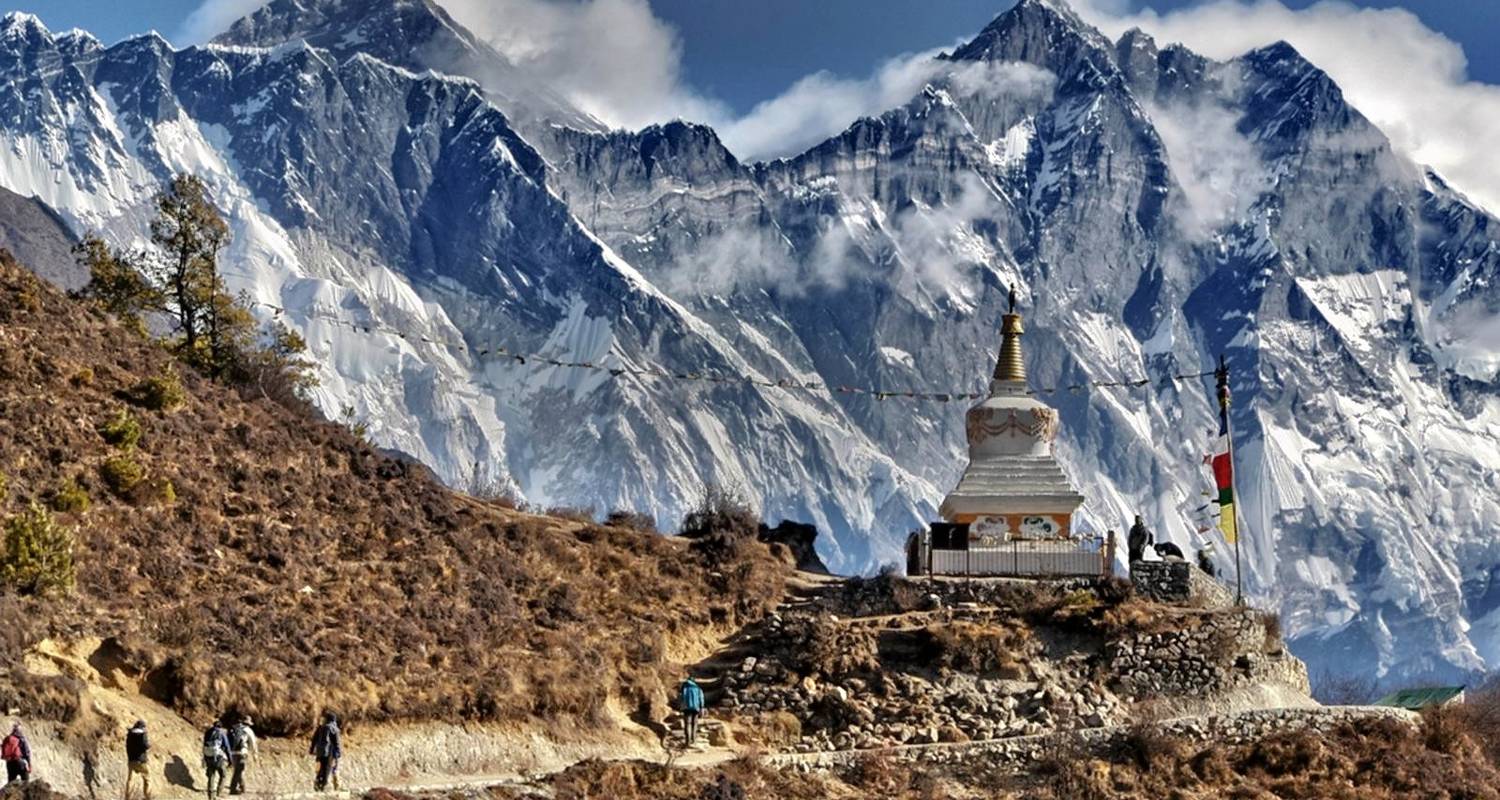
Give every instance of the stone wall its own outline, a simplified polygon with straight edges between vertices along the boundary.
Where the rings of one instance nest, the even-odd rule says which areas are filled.
[[[1117,754],[1126,744],[1131,732],[1127,725],[958,744],[941,744],[880,749],[773,755],[764,759],[773,766],[801,768],[805,770],[849,768],[876,752],[903,763],[983,765],[998,772],[1026,771],[1038,761],[1064,751],[1099,757]],[[1378,707],[1321,707],[1300,709],[1265,709],[1222,715],[1173,719],[1153,724],[1161,731],[1195,744],[1245,744],[1276,733],[1300,730],[1327,732],[1346,722],[1358,725],[1377,719],[1390,719],[1406,724],[1416,724],[1417,714],[1401,709]]]
[[[1180,561],[1137,561],[1130,565],[1130,578],[1137,594],[1159,602],[1192,605],[1205,608],[1231,607],[1235,597],[1230,589],[1192,564]]]
[[[1123,637],[1108,644],[1105,652],[1113,689],[1119,694],[1137,699],[1165,696],[1200,695],[1225,691],[1250,684],[1281,683],[1305,693],[1310,691],[1305,664],[1287,652],[1274,631],[1268,631],[1267,616],[1250,608],[1207,612],[1184,609],[1176,615],[1172,630]]]

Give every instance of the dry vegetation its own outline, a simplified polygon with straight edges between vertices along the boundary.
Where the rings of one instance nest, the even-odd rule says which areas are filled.
[[[1287,732],[1244,745],[1192,744],[1145,726],[1132,730],[1112,758],[1096,758],[1080,752],[1058,752],[1043,760],[1034,774],[1013,775],[995,770],[981,759],[948,767],[900,763],[890,752],[872,751],[835,774],[802,775],[791,770],[773,770],[745,759],[716,769],[678,770],[638,763],[586,763],[550,779],[543,785],[560,799],[617,798],[624,800],[802,800],[880,797],[898,800],[1135,800],[1146,797],[1176,800],[1277,800],[1282,797],[1315,800],[1492,800],[1500,797],[1500,770],[1484,755],[1480,731],[1465,712],[1451,711],[1429,717],[1418,727],[1388,720],[1341,726],[1327,733]],[[546,795],[508,790],[494,793],[499,800],[528,800]]]
[[[1448,720],[1428,720],[1419,728],[1388,720],[1367,722],[1357,727],[1346,724],[1325,735],[1302,731],[1273,735],[1253,744],[1230,746],[1191,745],[1156,733],[1134,736],[1116,760],[1055,759],[1029,796],[1045,800],[1110,800],[1139,797],[1264,799],[1285,798],[1315,798],[1330,800],[1395,800],[1399,798],[1500,798],[1500,771],[1480,753],[1474,732]]]
[[[77,710],[77,687],[66,679],[28,678],[15,667],[23,650],[43,638],[107,640],[108,660],[146,693],[197,720],[230,707],[251,711],[268,733],[300,729],[325,707],[354,720],[465,719],[599,720],[611,700],[626,710],[660,702],[675,675],[671,646],[757,617],[781,598],[786,563],[752,538],[725,537],[707,554],[652,533],[524,514],[445,490],[423,468],[384,456],[345,428],[321,420],[294,402],[246,397],[173,364],[171,355],[97,310],[48,288],[7,257],[0,260],[0,471],[8,488],[0,502],[0,521],[40,503],[76,537],[76,587],[71,595],[47,597],[0,584],[0,674],[0,706],[67,721]]]

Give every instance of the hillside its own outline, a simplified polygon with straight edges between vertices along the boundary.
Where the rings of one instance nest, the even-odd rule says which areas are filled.
[[[497,721],[587,729],[662,703],[684,653],[695,654],[777,600],[792,554],[748,541],[738,549],[735,569],[712,573],[697,550],[659,535],[518,512],[446,490],[423,467],[383,456],[366,441],[310,412],[239,395],[179,368],[163,350],[39,280],[8,257],[0,260],[0,469],[6,488],[0,515],[14,520],[33,502],[52,507],[56,523],[76,530],[77,589],[66,599],[41,599],[0,591],[0,618],[4,618],[0,709],[20,709],[26,718],[83,725],[91,714],[80,670],[199,722],[227,709],[247,710],[271,735],[303,731],[325,707],[354,722]],[[63,670],[34,668],[49,657]]]
[[[87,272],[79,266],[72,253],[72,248],[77,239],[55,212],[40,201],[0,188],[0,248],[7,250],[30,269],[60,287],[70,290],[80,288],[88,279]]]

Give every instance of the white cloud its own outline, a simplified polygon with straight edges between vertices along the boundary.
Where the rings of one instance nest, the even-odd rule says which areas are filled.
[[[1231,221],[1242,218],[1249,207],[1272,183],[1254,144],[1236,129],[1241,115],[1237,111],[1207,101],[1201,104],[1177,104],[1166,106],[1148,106],[1147,110],[1166,149],[1175,174],[1183,190],[1187,216],[1179,219],[1188,233],[1205,233]]]
[[[815,73],[799,80],[777,97],[758,104],[744,117],[730,121],[719,131],[724,143],[738,156],[745,159],[767,158],[798,153],[842,131],[858,118],[887,111],[911,100],[944,66],[934,58],[937,50],[925,53],[899,56],[884,63],[871,76],[861,79],[842,78],[826,72]]]
[[[941,81],[960,94],[1030,98],[1052,91],[1056,78],[1045,70],[1023,63],[972,62],[959,64],[936,60],[938,49],[922,53],[902,55],[884,62],[866,79],[841,78],[820,72],[801,79],[776,98],[760,103],[745,116],[723,125],[718,131],[726,145],[742,159],[762,159],[796,154],[842,132],[860,117],[878,115],[909,102],[928,84]]]
[[[438,0],[457,21],[488,42],[522,68],[547,79],[551,86],[582,110],[615,127],[634,128],[678,118],[717,124],[729,115],[723,105],[693,90],[681,77],[682,44],[676,30],[655,16],[646,0]]]
[[[1401,9],[1363,9],[1338,0],[1326,0],[1303,10],[1291,10],[1277,0],[1217,0],[1167,14],[1151,10],[1123,15],[1119,0],[1080,0],[1080,12],[1089,21],[1115,36],[1136,25],[1163,42],[1179,42],[1209,57],[1224,60],[1279,40],[1286,40],[1336,81],[1351,104],[1384,131],[1397,149],[1419,163],[1432,166],[1473,199],[1500,212],[1500,161],[1479,143],[1493,141],[1500,126],[1500,87],[1467,80],[1467,60],[1460,45],[1425,26],[1416,15]]]
[[[254,12],[266,4],[269,0],[207,0],[187,16],[177,32],[174,39],[179,45],[191,45],[204,43],[226,30],[235,21]]]

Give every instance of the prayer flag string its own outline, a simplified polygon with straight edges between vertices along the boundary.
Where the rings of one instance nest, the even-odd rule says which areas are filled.
[[[363,323],[335,315],[314,312],[303,315],[309,319],[319,319],[366,335],[385,334],[402,339],[467,351],[476,358],[490,360],[508,360],[515,364],[594,371],[616,379],[626,376],[686,382],[751,385],[764,388],[832,393],[870,397],[879,402],[892,398],[945,402],[973,401],[988,398],[988,392],[943,392],[830,385],[820,381],[801,381],[789,378],[770,379],[758,377],[704,373],[695,371],[671,372],[656,368],[593,363],[589,361],[571,361],[535,354],[518,353],[499,345],[478,346],[409,333],[386,326]],[[1153,386],[1150,377],[1119,380],[1105,380],[1051,387],[1028,388],[1027,393],[1033,395],[1067,392],[1076,395],[1090,389],[1111,388],[1139,388]],[[1176,383],[1214,376],[1211,371],[1167,375],[1160,379],[1161,388],[1166,389]],[[269,303],[257,302],[253,304],[269,308],[278,319],[288,314],[286,308]]]

